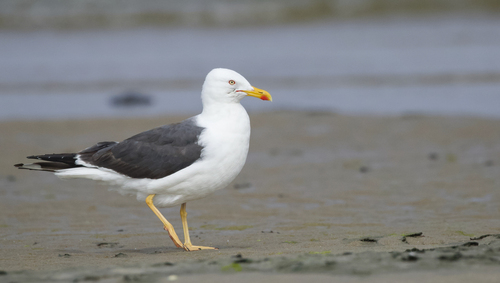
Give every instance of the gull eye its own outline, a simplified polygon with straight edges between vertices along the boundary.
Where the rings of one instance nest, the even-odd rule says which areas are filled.
[[[235,83],[235,81],[233,80],[229,80],[229,82],[228,82],[230,85],[234,85]]]

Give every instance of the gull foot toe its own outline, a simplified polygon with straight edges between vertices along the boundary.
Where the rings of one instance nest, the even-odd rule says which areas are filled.
[[[219,249],[215,247],[199,246],[195,246],[191,244],[184,244],[184,247],[183,247],[186,251],[190,251],[205,250],[210,249],[214,250],[218,250]]]

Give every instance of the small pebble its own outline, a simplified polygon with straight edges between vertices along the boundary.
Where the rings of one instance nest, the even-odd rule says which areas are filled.
[[[367,173],[369,170],[370,169],[366,166],[362,166],[359,168],[359,172],[363,173]]]
[[[473,246],[477,246],[480,244],[477,242],[467,242],[465,243],[461,246],[469,247]]]
[[[439,256],[438,259],[442,261],[455,261],[459,260],[462,256],[462,254],[458,252],[457,253],[451,254],[447,254]]]
[[[174,263],[168,262],[169,261],[155,264],[151,265],[154,267],[172,266],[174,266]]]
[[[178,278],[178,276],[176,275],[169,275],[167,278],[168,281],[176,281]]]
[[[430,153],[429,152],[428,158],[431,160],[437,160],[438,158],[438,154],[434,152]]]
[[[411,252],[401,258],[403,259],[401,260],[406,261],[417,261],[419,258],[416,254],[415,252]]]
[[[414,248],[410,249],[407,249],[406,252],[412,252],[421,253],[425,253],[425,250],[421,249]]]

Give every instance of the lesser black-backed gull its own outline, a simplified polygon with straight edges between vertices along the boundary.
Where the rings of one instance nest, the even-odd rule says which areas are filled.
[[[38,159],[43,161],[30,164],[15,164],[17,168],[53,172],[61,178],[86,178],[105,182],[118,188],[120,193],[136,195],[138,200],[145,201],[162,222],[176,246],[189,251],[216,248],[201,246],[193,246],[190,240],[187,221],[186,201],[202,198],[217,190],[224,188],[239,174],[246,160],[249,146],[250,130],[249,116],[239,101],[246,96],[251,96],[266,100],[273,100],[268,92],[254,87],[242,76],[234,71],[226,69],[214,69],[207,76],[203,85],[201,97],[203,105],[202,113],[178,123],[163,126],[137,134],[121,142],[100,142],[77,153],[50,154],[29,156],[28,159]],[[185,240],[184,245],[179,239],[172,226],[156,207],[171,207],[179,204]]]

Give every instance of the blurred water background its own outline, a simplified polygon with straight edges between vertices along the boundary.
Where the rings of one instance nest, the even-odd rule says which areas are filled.
[[[500,0],[315,0],[233,1],[201,0],[178,1],[58,0],[1,0],[0,5],[0,121],[40,119],[69,119],[194,114],[202,110],[199,96],[204,76],[214,67],[226,67],[238,71],[257,87],[268,90],[273,96],[273,103],[264,103],[255,99],[245,99],[243,103],[250,112],[284,110],[329,111],[347,114],[414,115],[461,115],[500,118]]]

